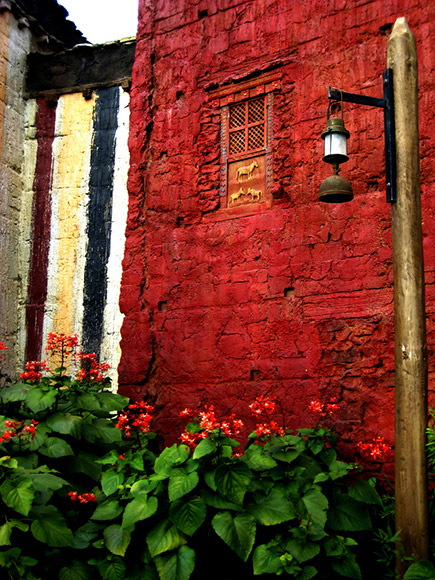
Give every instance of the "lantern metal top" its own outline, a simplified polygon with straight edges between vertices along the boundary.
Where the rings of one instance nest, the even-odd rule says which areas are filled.
[[[327,118],[327,128],[323,132],[321,136],[323,140],[328,135],[332,133],[339,133],[345,135],[347,139],[350,137],[350,133],[345,127],[343,119],[339,117]]]

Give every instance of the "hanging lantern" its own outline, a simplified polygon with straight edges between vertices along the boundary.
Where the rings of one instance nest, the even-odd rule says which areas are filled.
[[[353,200],[353,193],[351,183],[338,175],[340,170],[339,165],[344,162],[348,161],[347,148],[347,140],[350,134],[345,127],[343,117],[343,107],[341,101],[341,118],[337,117],[330,118],[331,101],[329,102],[327,116],[327,127],[322,134],[322,139],[324,139],[324,154],[323,161],[333,165],[333,175],[324,180],[320,187],[319,194],[319,200],[328,203],[341,203]]]

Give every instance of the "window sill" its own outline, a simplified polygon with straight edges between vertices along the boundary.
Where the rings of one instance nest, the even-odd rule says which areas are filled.
[[[265,202],[261,203],[241,205],[233,208],[222,208],[213,213],[205,214],[202,219],[202,223],[208,223],[241,218],[265,213],[272,208],[272,200],[266,200]]]

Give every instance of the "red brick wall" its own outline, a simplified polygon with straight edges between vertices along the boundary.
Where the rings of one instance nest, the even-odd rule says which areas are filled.
[[[135,398],[148,397],[159,410],[159,425],[170,441],[178,434],[178,413],[183,407],[214,403],[219,414],[234,412],[246,418],[250,401],[265,391],[278,395],[290,426],[302,426],[312,422],[307,409],[310,400],[336,398],[342,403],[338,421],[349,441],[382,435],[392,443],[394,418],[393,307],[390,208],[385,199],[383,120],[382,110],[345,104],[345,123],[351,134],[349,145],[351,157],[341,174],[352,180],[355,198],[351,203],[335,206],[317,202],[318,187],[332,169],[321,161],[323,143],[319,137],[326,125],[327,85],[381,97],[388,36],[397,17],[405,15],[417,41],[419,59],[422,192],[426,270],[429,355],[434,347],[434,189],[434,53],[430,30],[435,17],[435,4],[430,0],[305,0],[141,0],[140,23],[132,90],[130,200],[121,302],[125,318],[122,332],[121,391]],[[220,209],[220,110],[212,90],[271,70],[281,72],[281,90],[274,95],[272,156],[274,201],[271,210],[257,204],[248,216]],[[431,362],[430,385],[434,368]]]

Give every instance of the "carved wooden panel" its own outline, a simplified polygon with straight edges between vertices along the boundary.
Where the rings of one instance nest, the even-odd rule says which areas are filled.
[[[263,154],[228,163],[228,184],[227,207],[234,207],[241,205],[261,202],[265,201],[266,193],[266,155]]]

